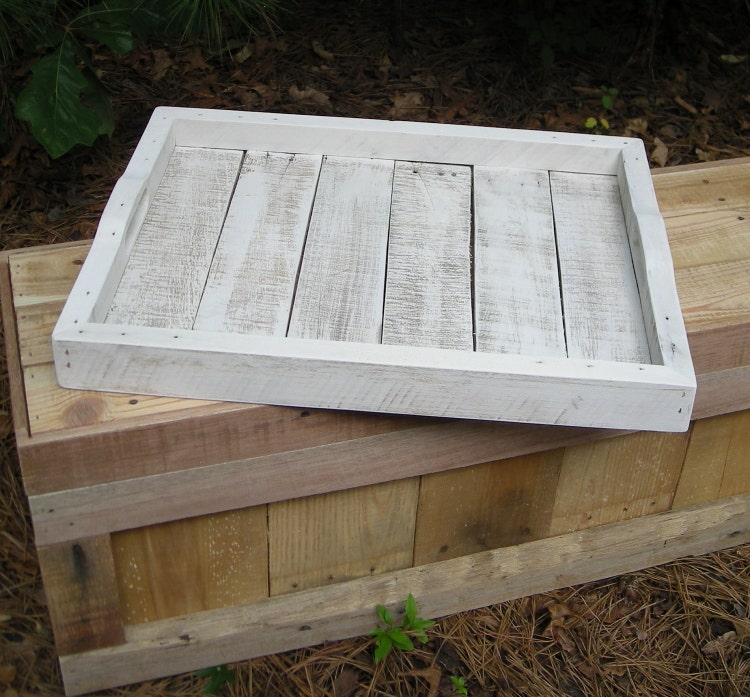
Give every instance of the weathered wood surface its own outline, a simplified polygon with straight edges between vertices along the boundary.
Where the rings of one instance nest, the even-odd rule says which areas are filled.
[[[384,604],[397,612],[407,594],[413,593],[424,617],[436,617],[536,593],[633,571],[686,556],[700,554],[750,541],[750,493],[674,512],[667,512],[501,549],[477,553],[454,559],[272,598],[256,603],[127,628],[125,645],[74,655],[62,656],[60,660],[67,694],[74,695],[132,681],[134,664],[143,679],[196,669],[366,633],[373,625],[375,604]]]
[[[192,328],[242,159],[242,151],[177,147],[174,152],[141,227],[106,318],[109,323],[174,328]]]
[[[286,335],[299,265],[321,164],[321,157],[260,152],[247,152],[245,157],[213,260],[194,325],[195,330],[222,331],[282,336]]]
[[[106,207],[93,250],[52,336],[59,383],[69,387],[326,408],[599,427],[640,428],[665,431],[686,429],[696,388],[673,282],[664,227],[647,223],[658,216],[642,143],[637,140],[423,125],[393,126],[342,119],[326,121],[280,116],[187,111],[155,113],[119,186],[117,200]],[[521,260],[518,266],[548,273],[544,283],[523,281],[526,294],[541,289],[545,320],[531,312],[527,330],[523,302],[516,302],[509,331],[542,345],[541,353],[560,357],[560,329],[566,329],[567,360],[535,360],[522,349],[475,352],[476,314],[472,295],[483,283],[473,264],[473,245],[498,240],[498,235],[473,240],[472,212],[479,219],[493,217],[498,201],[475,190],[474,170],[498,172],[497,152],[478,154],[478,142],[495,151],[508,149],[504,176],[514,178],[518,160],[511,154],[525,141],[529,168],[550,173],[551,200],[561,275],[558,283],[556,263]],[[314,164],[323,159],[319,179],[313,170],[281,192],[275,186],[247,186],[228,168],[224,185],[239,198],[232,205],[208,186],[190,184],[191,175],[202,182],[217,162],[200,171],[204,159],[275,157],[288,161],[290,151]],[[265,221],[264,233],[274,238],[267,211],[292,210],[291,236],[275,235],[288,257],[273,287],[267,283],[248,296],[245,271],[238,274],[231,260],[247,257],[247,240],[236,223],[241,217]],[[276,330],[255,332],[251,323],[226,325],[220,317],[245,316],[259,294],[271,298],[279,291],[286,300],[274,310]],[[602,159],[587,173],[568,162],[568,146],[578,142],[583,161],[597,148]],[[250,275],[263,277],[276,254],[271,248],[250,243],[249,249],[261,257]],[[154,221],[174,219],[184,234],[153,235]],[[97,321],[123,265],[125,270],[108,314],[109,326]],[[291,139],[281,150],[267,150],[274,128]],[[510,307],[505,292],[518,299],[524,292],[509,287],[493,302]],[[312,137],[303,147],[290,127],[292,123]],[[133,189],[133,205],[123,204],[119,189]],[[199,125],[212,131],[212,147],[206,149]],[[451,141],[453,161],[435,157]],[[287,338],[280,331],[293,294]],[[616,364],[592,372],[589,359]],[[164,177],[146,164],[152,159],[165,165]],[[246,146],[238,143],[239,126],[246,126]],[[641,372],[622,370],[623,363],[643,365]],[[183,277],[184,298],[176,290],[175,277]],[[193,326],[198,301],[207,303]],[[215,272],[203,286],[212,257]],[[429,136],[442,135],[428,153]],[[640,247],[637,262],[630,254],[630,245]],[[430,348],[424,352],[401,350],[404,346]],[[416,143],[424,158],[410,158]],[[495,284],[506,279],[489,269]],[[193,188],[192,212],[185,194]],[[307,231],[302,231],[313,196]],[[149,285],[142,297],[134,286]],[[547,225],[546,249],[553,247]],[[295,277],[293,257],[301,254]],[[191,170],[191,148],[198,166]],[[536,147],[546,139],[547,153]]]
[[[336,341],[379,343],[382,329],[382,303],[393,175],[393,161],[328,157],[324,159],[306,242],[288,332],[289,336]]]
[[[474,258],[476,351],[558,356],[567,356],[561,303],[554,221],[549,183],[549,173],[545,171],[474,168],[474,225],[475,229]]]

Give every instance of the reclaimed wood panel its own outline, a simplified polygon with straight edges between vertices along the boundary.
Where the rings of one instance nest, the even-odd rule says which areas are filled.
[[[750,409],[701,420],[693,424],[690,442],[672,506],[676,509],[750,491]]]
[[[486,550],[519,544],[543,537],[547,534],[564,450],[558,449],[547,452],[531,454],[422,477],[414,549],[414,564],[418,565],[441,561]]]
[[[576,445],[566,448],[558,480],[548,536],[563,534],[591,527],[650,515],[670,509],[689,440],[689,433],[669,434],[640,432],[601,442]]]
[[[380,574],[410,567],[413,562],[414,531],[419,487],[419,478],[408,479],[269,504],[268,509],[270,594],[274,596],[316,587],[339,583],[355,578]]]
[[[142,326],[188,329],[192,327],[243,156],[243,151],[176,147],[143,222],[105,319],[109,324],[131,324]]]
[[[645,363],[651,361],[641,307],[625,225],[617,178],[605,175],[588,175],[552,172],[550,178],[555,219],[567,349],[570,357]]]
[[[56,649],[60,655],[73,654],[125,643],[125,636],[120,611],[117,585],[109,535],[105,535],[71,541],[57,545],[39,547],[37,553],[45,584],[45,595],[55,636]]]
[[[194,326],[196,330],[286,336],[297,276],[321,164],[321,157],[283,153],[247,152],[220,237]]]
[[[122,531],[112,535],[112,547],[122,619],[126,625],[155,621],[189,613],[225,607],[255,601],[268,596],[268,548],[266,505],[169,522],[159,525]]]
[[[385,291],[382,343],[387,344],[401,344],[473,351],[473,335],[470,244],[471,240],[471,170],[467,167],[457,167],[419,162],[397,162],[395,167],[388,253],[388,276]]]
[[[474,171],[474,306],[477,351],[549,356],[565,356],[566,352],[549,175],[547,171],[495,169],[476,167]]]
[[[326,157],[323,162],[303,256],[288,332],[288,336],[339,341],[379,343],[382,329],[382,304],[393,174],[393,161],[369,159]]]

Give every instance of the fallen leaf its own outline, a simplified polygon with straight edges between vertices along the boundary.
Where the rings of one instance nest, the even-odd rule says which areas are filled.
[[[308,102],[316,104],[330,110],[331,106],[330,98],[325,94],[311,87],[301,90],[296,85],[292,85],[289,89],[289,97],[296,102]]]
[[[714,154],[700,148],[695,147],[695,153],[700,162],[709,162],[714,160],[715,158]]]
[[[389,115],[394,118],[402,118],[413,115],[424,110],[423,105],[423,97],[421,93],[415,92],[408,92],[404,93],[396,93],[392,99],[393,105],[389,111]]]
[[[405,675],[424,678],[428,682],[429,686],[429,691],[427,697],[436,697],[437,694],[440,687],[440,681],[442,676],[442,672],[437,666],[433,666],[423,669],[419,669],[407,672]]]
[[[331,52],[326,50],[319,41],[313,39],[312,44],[312,49],[315,54],[319,57],[328,62],[334,61],[335,56]]]
[[[747,60],[748,56],[746,55],[723,54],[719,58],[724,62],[730,64],[736,64],[741,63]]]
[[[173,61],[169,53],[163,49],[152,49],[153,64],[150,72],[154,82],[160,81],[166,74],[173,65]]]
[[[654,141],[654,147],[651,152],[650,159],[656,164],[661,167],[666,166],[669,152],[667,147],[661,139],[655,136]]]
[[[631,137],[633,134],[646,135],[648,130],[648,121],[642,117],[638,117],[627,120],[624,131],[626,136]]]
[[[693,115],[697,115],[698,111],[695,107],[678,95],[674,99],[675,103]]]
[[[678,138],[678,132],[676,128],[672,125],[667,125],[659,129],[660,133],[668,138],[674,139]]]
[[[249,44],[245,44],[240,50],[233,54],[233,60],[238,63],[242,63],[253,55],[253,48]]]
[[[333,693],[334,697],[350,697],[357,688],[359,683],[357,672],[346,667],[334,680],[332,684]]]
[[[707,655],[715,654],[721,652],[728,643],[735,640],[737,635],[735,631],[728,631],[717,638],[706,643],[702,648],[702,652]]]

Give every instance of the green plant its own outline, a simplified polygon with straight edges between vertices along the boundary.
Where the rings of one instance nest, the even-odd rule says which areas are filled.
[[[225,665],[203,669],[195,672],[196,677],[205,678],[209,679],[203,689],[203,693],[211,695],[218,695],[223,685],[233,683],[235,679],[234,671],[230,669]]]
[[[588,117],[584,124],[587,130],[596,135],[600,135],[609,129],[609,121],[604,117],[597,118],[595,117]]]
[[[453,676],[449,676],[454,690],[455,694],[460,695],[462,697],[468,697],[468,693],[467,688],[465,682],[465,678],[461,677]]]
[[[169,26],[182,34],[183,38],[194,35],[205,37],[210,47],[222,51],[225,44],[227,26],[231,26],[235,32],[245,31],[251,34],[257,32],[259,23],[268,30],[273,31],[276,17],[280,14],[282,7],[282,0],[172,0],[166,4],[166,13]]]
[[[69,2],[59,11],[58,21],[48,24],[41,33],[40,44],[47,51],[31,68],[32,77],[16,98],[15,115],[20,120],[29,122],[33,134],[53,158],[61,156],[77,144],[91,145],[98,136],[104,134],[111,135],[114,127],[110,96],[97,75],[90,47],[91,43],[105,46],[120,57],[133,48],[136,36],[150,34],[162,25],[161,16],[144,0],[106,0],[101,3],[81,8],[81,4]]]
[[[382,605],[376,605],[376,612],[383,626],[372,630],[368,635],[375,638],[375,650],[374,659],[376,664],[383,660],[393,648],[404,651],[410,651],[414,649],[414,639],[424,644],[429,640],[424,630],[434,625],[434,621],[421,619],[418,615],[418,607],[413,595],[409,594],[404,607],[404,614],[401,624],[397,625],[388,609]]]
[[[619,89],[612,87],[603,86],[600,88],[602,91],[601,103],[604,109],[608,111],[612,111],[614,106],[614,102],[615,98],[619,95]]]

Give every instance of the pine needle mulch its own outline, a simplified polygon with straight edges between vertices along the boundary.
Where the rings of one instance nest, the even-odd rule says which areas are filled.
[[[501,3],[414,4],[398,30],[379,3],[310,3],[300,8],[298,25],[232,48],[233,58],[221,61],[198,43],[150,42],[117,61],[105,55],[95,55],[98,71],[113,93],[117,127],[114,137],[51,162],[20,128],[0,153],[0,249],[91,238],[112,186],[124,168],[153,107],[160,104],[399,119],[586,132],[587,119],[606,120],[609,133],[642,137],[654,167],[750,155],[750,24],[702,2],[665,3],[682,11],[659,18],[645,14],[635,32],[620,31],[631,19],[611,10],[613,30],[608,51],[561,57],[552,69],[544,69],[512,20],[497,9]],[[471,697],[539,696],[745,697],[750,694],[750,545],[444,618],[429,632],[430,642],[410,653],[394,653],[374,666],[372,641],[364,637],[257,659],[233,666],[234,682],[223,686],[221,694],[239,697],[262,695],[278,697],[444,696],[456,694],[449,676],[462,677]],[[33,543],[33,534],[14,447],[5,354],[0,346],[0,696],[61,695],[62,686]],[[186,675],[106,692],[111,695],[165,696],[201,694],[207,679]],[[5,68],[12,95],[27,74],[28,64]],[[618,88],[612,108],[604,108],[602,85]]]

